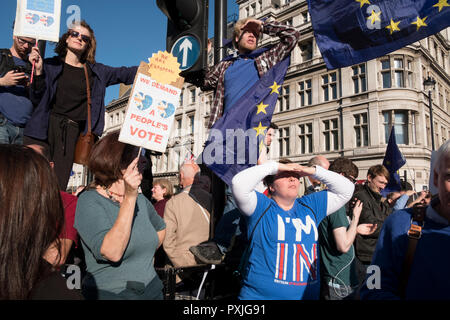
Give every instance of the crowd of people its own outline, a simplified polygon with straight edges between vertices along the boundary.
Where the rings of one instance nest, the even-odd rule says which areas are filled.
[[[132,84],[137,67],[110,68],[95,61],[96,40],[92,28],[84,21],[65,32],[56,47],[57,56],[43,60],[34,39],[13,36],[13,46],[1,57],[25,68],[7,70],[8,63],[0,63],[0,198],[0,299],[111,299],[162,300],[164,286],[157,272],[158,268],[182,268],[205,264],[227,264],[227,257],[238,251],[240,282],[237,297],[242,300],[264,300],[423,299],[428,298],[449,299],[450,278],[444,274],[450,265],[449,256],[443,253],[450,240],[450,141],[445,142],[438,151],[431,168],[434,184],[439,193],[433,197],[429,192],[417,192],[406,187],[383,197],[381,193],[388,183],[390,174],[382,164],[369,167],[364,184],[358,183],[359,169],[349,158],[339,157],[331,161],[320,154],[302,166],[287,159],[270,160],[267,152],[277,127],[273,123],[266,133],[265,144],[257,164],[236,174],[224,193],[225,209],[219,222],[212,219],[214,207],[211,179],[194,160],[185,161],[179,170],[179,192],[174,194],[174,185],[167,179],[149,180],[145,173],[149,166],[148,160],[138,147],[119,142],[117,132],[107,134],[96,142],[91,151],[87,165],[94,178],[92,182],[74,195],[65,193],[78,137],[90,128],[98,138],[103,135],[105,87],[118,83]],[[233,39],[237,54],[212,68],[199,87],[217,87],[210,126],[226,112],[236,112],[231,106],[242,94],[242,88],[251,86],[276,63],[288,56],[299,40],[300,34],[292,27],[275,22],[244,19],[236,23]],[[70,289],[63,277],[64,265],[76,262],[83,269],[81,291]],[[280,38],[270,50],[254,53],[262,33]],[[177,289],[197,276],[191,271],[176,275]],[[372,266],[378,266],[380,273],[375,285],[369,282]],[[30,67],[33,63],[35,80],[30,84]],[[146,192],[140,187],[151,184]]]

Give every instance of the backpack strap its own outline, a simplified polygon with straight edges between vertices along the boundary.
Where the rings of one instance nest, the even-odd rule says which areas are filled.
[[[2,77],[8,72],[13,69],[15,64],[14,63],[13,57],[11,52],[10,49],[0,49],[0,76]]]
[[[408,246],[405,257],[403,263],[402,269],[399,282],[399,293],[401,298],[405,298],[406,294],[406,289],[408,282],[415,253],[418,242],[421,237],[422,233],[422,229],[424,225],[425,214],[427,206],[422,205],[418,205],[413,207],[413,209],[410,227],[407,233],[408,239]],[[417,224],[413,223],[416,222]]]

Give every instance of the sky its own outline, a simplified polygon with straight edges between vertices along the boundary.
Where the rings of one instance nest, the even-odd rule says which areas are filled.
[[[97,40],[96,60],[101,63],[112,66],[128,66],[139,65],[140,61],[147,61],[152,54],[166,49],[167,18],[159,9],[156,4],[156,0],[62,0],[60,36],[67,30],[67,21],[72,14],[67,12],[68,6],[77,5],[80,9],[82,19],[86,20],[93,29]],[[12,24],[15,17],[17,0],[2,0],[2,9],[0,13],[0,48],[10,48],[12,44]],[[211,0],[209,10],[209,37],[214,36],[214,0]],[[119,85],[108,87],[106,94],[105,104],[118,97]],[[238,14],[238,7],[234,0],[227,0],[227,15]],[[47,42],[46,57],[54,56],[54,46]]]

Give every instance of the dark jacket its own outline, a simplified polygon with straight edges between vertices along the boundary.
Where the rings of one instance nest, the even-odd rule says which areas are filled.
[[[36,77],[36,81],[31,92],[30,98],[34,105],[36,106],[31,118],[28,122],[25,128],[24,135],[41,140],[47,140],[49,117],[57,87],[58,79],[63,69],[64,62],[57,56],[44,60],[44,71],[42,76]],[[106,87],[120,83],[131,84],[133,83],[138,67],[120,67],[116,68],[97,63],[92,64],[87,63],[88,67],[92,70],[91,97],[92,101],[91,116],[92,130],[97,136],[101,136],[104,130],[105,118],[105,109],[104,102]],[[83,130],[87,132],[87,125]]]
[[[373,234],[365,236],[357,234],[355,241],[355,245],[356,255],[360,261],[366,264],[370,264],[383,223],[392,210],[386,201],[382,202],[381,199],[382,198],[381,194],[375,192],[370,189],[367,182],[354,196],[363,202],[363,207],[358,224],[372,223],[371,224],[377,223],[377,229]]]

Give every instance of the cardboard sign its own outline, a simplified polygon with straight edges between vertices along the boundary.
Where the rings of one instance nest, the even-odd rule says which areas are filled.
[[[159,152],[165,151],[173,123],[175,112],[179,104],[179,99],[184,79],[179,76],[179,64],[176,58],[165,51],[153,55],[148,64],[144,62],[141,63],[135,78],[132,91],[129,98],[124,122],[121,129],[119,137],[119,141]]]
[[[45,40],[57,42],[59,39],[61,8],[61,0],[17,0],[17,5],[14,32],[13,31],[14,36],[28,37],[40,40]]]

